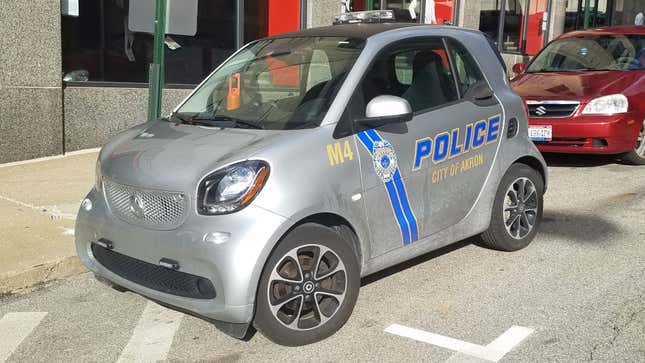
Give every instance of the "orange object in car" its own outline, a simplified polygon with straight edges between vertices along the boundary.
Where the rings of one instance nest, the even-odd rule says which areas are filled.
[[[240,73],[234,73],[229,77],[228,82],[228,92],[226,100],[226,106],[227,110],[235,110],[239,108],[241,103],[240,94],[240,89],[241,85],[240,80]]]

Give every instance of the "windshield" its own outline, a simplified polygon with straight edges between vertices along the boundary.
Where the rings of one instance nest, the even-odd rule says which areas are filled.
[[[541,52],[535,58],[527,68],[527,72],[558,72],[616,70],[645,70],[645,36],[639,35],[595,35],[563,39],[552,42]]]
[[[340,37],[297,37],[292,38],[265,39],[253,43],[225,63],[218,71],[211,75],[181,107],[173,114],[172,121],[223,127],[237,127],[282,130],[318,126],[322,120],[343,80],[359,55],[362,41]]]

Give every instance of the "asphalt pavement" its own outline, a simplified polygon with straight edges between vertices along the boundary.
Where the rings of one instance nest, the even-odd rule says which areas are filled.
[[[526,249],[511,253],[492,251],[464,241],[364,279],[356,307],[347,325],[335,335],[321,342],[304,347],[288,348],[275,345],[257,333],[248,341],[235,340],[219,332],[207,322],[161,308],[132,293],[119,293],[97,282],[88,274],[50,283],[28,294],[0,297],[0,361],[15,362],[104,362],[158,360],[172,362],[302,361],[429,362],[485,361],[462,351],[482,349],[489,352],[495,344],[509,339],[496,339],[514,327],[527,333],[499,358],[506,362],[579,362],[584,361],[645,362],[645,168],[616,164],[612,158],[594,157],[550,157],[550,186],[545,199],[544,223],[535,241]],[[426,342],[386,332],[394,324],[422,331],[417,336],[433,338]]]

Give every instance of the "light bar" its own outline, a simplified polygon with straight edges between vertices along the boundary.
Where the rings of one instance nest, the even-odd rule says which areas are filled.
[[[335,25],[342,24],[365,23],[373,23],[392,22],[395,20],[395,16],[394,11],[390,10],[374,10],[370,11],[364,11],[343,13],[335,17],[333,24]]]

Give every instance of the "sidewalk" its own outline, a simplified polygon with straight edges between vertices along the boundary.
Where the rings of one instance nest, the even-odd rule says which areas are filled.
[[[59,157],[0,165],[0,295],[29,288],[40,283],[77,274],[86,271],[76,255],[74,244],[74,225],[77,211],[81,201],[93,185],[95,164],[98,151],[91,150]]]

